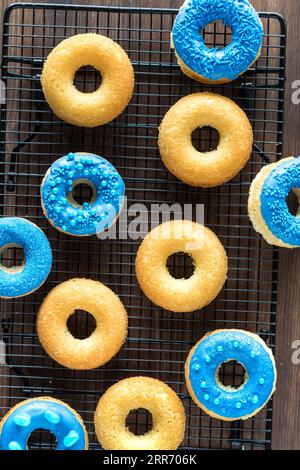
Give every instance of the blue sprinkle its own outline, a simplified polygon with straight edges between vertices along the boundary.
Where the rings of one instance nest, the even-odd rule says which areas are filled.
[[[262,386],[265,382],[264,377],[263,379],[262,376],[259,380],[259,382]]]
[[[16,441],[13,441],[9,442],[8,446],[9,450],[22,450],[22,448],[20,444]]]
[[[44,416],[47,421],[53,424],[58,424],[60,422],[60,418],[59,414],[49,409],[44,412]]]
[[[21,413],[23,414],[19,414],[15,416],[14,417],[14,423],[19,426],[26,427],[30,425],[31,421],[31,416],[26,413]]]
[[[209,394],[205,394],[204,397],[205,400],[208,401],[210,397]]]
[[[209,359],[211,358],[207,355],[206,354],[204,358],[205,362],[209,363],[211,359]]]
[[[238,348],[239,344],[236,340],[235,342],[234,340],[233,345],[235,348]]]
[[[200,364],[196,363],[197,364],[194,364],[193,368],[195,371],[199,371],[200,369]]]
[[[242,407],[242,404],[239,402],[236,403],[236,408],[239,409]]]
[[[75,156],[74,153],[69,153],[67,156],[67,160],[70,161],[74,160]]]
[[[215,400],[214,398],[214,403],[215,405],[219,405],[220,403],[220,401],[217,397]]]
[[[252,399],[252,401],[254,404],[258,403],[258,396],[256,395],[254,395]]]
[[[256,357],[256,355],[255,351],[251,351],[250,354],[251,357],[254,358]]]
[[[71,430],[64,438],[63,442],[65,447],[69,448],[70,447],[71,447],[77,442],[79,438],[79,434],[74,430]]]
[[[218,352],[222,352],[223,351],[223,347],[221,345],[217,346],[217,348]]]
[[[204,381],[203,380],[200,384],[201,388],[206,388],[206,382]]]

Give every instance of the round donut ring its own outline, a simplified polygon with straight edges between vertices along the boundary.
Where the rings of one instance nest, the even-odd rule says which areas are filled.
[[[249,195],[248,208],[250,218],[256,231],[262,234],[266,241],[270,244],[287,248],[295,248],[300,247],[300,222],[299,213],[295,216],[290,212],[286,200],[289,193],[293,190],[300,202],[300,157],[289,157],[272,164],[264,166],[252,182]]]
[[[251,154],[253,142],[253,134],[251,125],[244,111],[230,99],[216,94],[208,93],[195,93],[182,98],[169,109],[160,125],[158,142],[162,159],[169,171],[179,179],[188,184],[197,187],[213,187],[221,185],[230,180],[240,172],[247,162]],[[204,126],[209,126],[219,131],[220,139],[217,149],[209,152],[198,152],[193,145],[191,136],[193,131]]]
[[[109,38],[98,34],[89,33],[73,36],[64,40],[50,53],[44,65],[41,77],[42,88],[46,99],[55,114],[63,120],[76,126],[93,127],[102,125],[116,118],[127,106],[132,96],[134,85],[134,74],[132,65],[125,51],[115,42]],[[74,85],[75,74],[82,66],[92,66],[100,72],[102,77],[102,82],[99,88],[91,93],[82,93]]]
[[[93,154],[80,152],[69,154],[55,161],[44,177],[41,187],[41,199],[43,212],[51,224],[60,231],[75,236],[86,236],[99,234],[113,225],[117,218],[123,206],[125,189],[124,181],[117,171],[108,161],[101,157]],[[93,192],[93,196],[90,202],[84,202],[82,206],[77,204],[72,195],[72,191],[77,185],[84,183],[90,186]]]
[[[199,224],[189,221],[176,220],[163,223],[148,233],[138,250],[136,260],[136,275],[141,288],[145,294],[153,303],[173,312],[190,312],[208,305],[219,293],[225,283],[227,275],[227,255],[221,243],[215,234],[209,229]],[[169,256],[182,251],[190,255],[194,263],[194,274],[188,279],[176,279],[170,275],[167,266]]]
[[[22,266],[7,268],[0,263],[0,298],[15,298],[27,295],[35,291],[44,283],[48,276],[52,265],[52,254],[51,247],[47,238],[40,228],[26,219],[16,217],[4,217],[0,219],[0,253],[10,247],[22,247],[25,261]]]
[[[58,285],[46,296],[39,310],[37,322],[37,331],[40,342],[47,353],[56,361],[62,365],[71,369],[83,370],[94,369],[108,362],[120,349],[126,338],[128,321],[126,310],[116,294],[100,282],[86,279],[72,279]],[[67,320],[77,309],[86,311],[95,317],[96,323],[96,328],[89,337],[82,339],[75,339],[67,328]]]
[[[191,350],[187,359],[185,367],[185,373],[187,388],[194,402],[208,414],[213,417],[227,421],[231,421],[239,419],[245,420],[258,413],[268,401],[275,390],[276,380],[276,367],[272,352],[258,335],[241,330],[226,329],[224,330],[217,330],[204,336]],[[218,375],[221,364],[234,360],[239,362],[246,371],[244,383],[238,388],[222,385]]]
[[[101,398],[97,406],[95,414],[95,429],[97,437],[103,448],[107,450],[176,450],[184,438],[185,426],[185,412],[181,401],[171,388],[159,380],[147,377],[139,376],[122,380],[110,387]],[[152,414],[153,422],[153,428],[145,434],[139,436],[131,433],[126,425],[126,419],[130,411],[141,408],[147,409]]]
[[[175,19],[171,37],[171,45],[175,50],[179,65],[184,73],[194,79],[205,83],[218,84],[224,83],[234,80],[248,69],[260,56],[263,38],[263,25],[257,13],[248,0],[186,0]],[[221,19],[223,23],[231,28],[232,32],[231,42],[223,48],[208,48],[201,33],[207,25]]]
[[[4,417],[0,425],[0,450],[27,450],[27,441],[31,433],[38,429],[48,430],[53,433],[57,441],[57,445],[56,450],[81,450],[88,449],[88,435],[82,419],[78,413],[65,403],[59,400],[49,397],[39,397],[23,401],[12,408]]]

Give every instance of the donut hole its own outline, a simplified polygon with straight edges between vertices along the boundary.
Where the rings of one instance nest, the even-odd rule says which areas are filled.
[[[30,450],[55,450],[57,446],[57,441],[55,436],[51,431],[42,429],[35,429],[29,436],[27,440],[27,449]]]
[[[288,207],[289,212],[295,217],[298,215],[299,211],[299,205],[300,189],[295,189],[297,190],[291,190],[286,199],[286,203]]]
[[[96,199],[97,194],[95,186],[91,182],[87,180],[78,180],[73,183],[73,188],[67,196],[67,198],[71,204],[75,207],[82,207],[85,202],[92,204]]]
[[[95,68],[91,66],[83,66],[75,73],[74,80],[74,85],[79,92],[86,93],[92,93],[96,91],[100,86],[102,82],[102,77],[100,71]]]
[[[216,372],[216,379],[220,386],[226,389],[232,389],[236,390],[242,387],[246,382],[248,377],[247,372],[243,365],[237,361],[233,360],[229,360],[229,361],[222,363]]]
[[[193,258],[187,253],[182,252],[178,252],[168,257],[167,264],[167,268],[171,276],[176,279],[189,279],[193,275],[194,271],[194,265]]]
[[[68,319],[67,324],[67,328],[74,338],[82,340],[88,338],[93,332],[96,328],[96,321],[93,315],[85,311],[81,310],[76,310]]]
[[[7,272],[13,273],[15,271],[20,271],[24,268],[25,264],[25,257],[23,248],[19,245],[15,244],[9,244],[2,247],[0,251],[0,265],[1,269]]]
[[[193,145],[198,152],[204,153],[213,151],[217,149],[220,141],[220,136],[219,132],[215,129],[209,126],[205,126],[201,128],[196,128],[192,133],[191,137]]]
[[[143,408],[139,408],[137,409],[131,410],[126,419],[126,426],[130,432],[136,435],[143,435],[149,432],[153,427],[153,423],[152,414],[147,410]]]
[[[232,30],[230,26],[224,25],[223,21],[220,19],[210,23],[200,32],[201,37],[202,36],[206,46],[209,49],[215,48],[219,49],[223,49],[231,43],[232,39]]]

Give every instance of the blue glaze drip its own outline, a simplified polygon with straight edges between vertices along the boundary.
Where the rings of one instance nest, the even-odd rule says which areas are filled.
[[[202,76],[209,80],[214,81],[224,79],[233,80],[248,69],[257,57],[262,46],[263,34],[263,27],[258,15],[248,0],[187,0],[181,8],[175,20],[172,32],[173,43],[177,54],[184,63],[188,67],[197,74]],[[215,48],[209,49],[205,44],[201,32],[208,24],[220,20],[232,29],[232,40],[224,49]]]
[[[42,201],[46,216],[52,222],[54,226],[61,230],[70,234],[79,236],[92,235],[102,232],[111,226],[117,217],[122,207],[124,199],[125,187],[123,180],[117,171],[108,161],[101,157],[93,154],[83,153],[71,153],[54,162],[51,167],[44,180],[41,191]],[[86,202],[81,206],[75,205],[69,196],[77,182],[88,182],[95,190],[95,199],[90,203]]]
[[[29,294],[41,286],[48,276],[52,265],[52,251],[48,240],[44,233],[35,225],[25,219],[14,217],[4,217],[0,219],[0,249],[8,245],[14,245],[21,246],[24,252],[25,264],[20,270],[14,270],[12,269],[8,272],[0,267],[0,297],[13,298]]]
[[[292,246],[300,247],[300,218],[293,216],[290,212],[286,200],[287,196],[293,188],[300,188],[300,157],[284,161],[273,169],[266,178],[263,185],[260,198],[261,203],[260,212],[268,228],[273,235],[283,242]]]
[[[205,408],[219,416],[231,419],[239,419],[253,413],[264,405],[269,399],[273,389],[276,378],[275,368],[268,352],[260,341],[246,333],[239,330],[223,330],[207,336],[195,349],[190,359],[188,370],[188,380],[196,398]],[[248,374],[248,378],[240,388],[236,389],[225,388],[217,382],[216,375],[221,364],[231,360],[235,360],[242,364]],[[208,354],[211,360],[208,364],[204,359]],[[199,369],[195,372],[195,365],[199,365]],[[255,358],[250,354],[255,351]],[[204,382],[206,387],[201,387]]]
[[[49,399],[40,399],[38,398],[26,401],[15,409],[8,417],[4,417],[4,421],[0,437],[0,450],[26,450],[28,438],[32,432],[38,429],[42,429],[50,431],[55,435],[57,442],[57,450],[85,450],[85,436],[84,427],[72,410],[63,404]],[[15,421],[16,416],[20,416],[21,414],[31,416],[31,421],[26,427],[17,425]],[[48,419],[50,416],[58,416],[59,420]]]

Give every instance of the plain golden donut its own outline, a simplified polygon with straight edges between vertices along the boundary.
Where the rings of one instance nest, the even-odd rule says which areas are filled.
[[[56,286],[45,298],[38,313],[37,326],[38,337],[45,351],[56,361],[66,367],[73,369],[84,370],[96,368],[108,362],[120,349],[125,340],[127,333],[127,312],[116,294],[100,282],[86,279],[71,279]],[[82,339],[75,339],[67,327],[67,319],[78,309],[83,310],[93,315],[96,321],[96,328],[89,337]]]
[[[218,295],[226,280],[227,274],[227,255],[221,243],[215,234],[209,229],[199,224],[189,221],[176,220],[163,223],[148,233],[138,250],[136,258],[136,275],[141,288],[145,294],[153,303],[173,312],[189,312],[200,309],[208,304]],[[176,279],[170,275],[167,266],[168,257],[180,251],[190,255],[194,264],[194,273],[189,279]]]
[[[109,388],[100,399],[95,412],[95,429],[98,440],[104,449],[109,450],[176,450],[184,438],[185,428],[185,412],[181,401],[173,390],[167,385],[159,380],[148,377],[139,376],[125,379],[120,381]],[[126,419],[130,411],[143,408],[152,413],[153,426],[151,430],[145,434],[138,436],[132,433],[126,426]]]
[[[240,172],[247,162],[251,154],[253,142],[253,133],[251,125],[244,111],[230,99],[217,94],[209,93],[195,93],[181,99],[171,107],[164,117],[160,126],[158,142],[162,159],[169,171],[182,181],[190,185],[198,187],[215,187],[227,182]],[[207,152],[198,152],[192,142],[192,131],[206,126],[216,129],[220,135],[220,139],[217,149]]]
[[[116,118],[127,106],[132,96],[134,85],[134,74],[132,65],[125,51],[115,42],[109,38],[98,34],[89,33],[73,36],[64,40],[51,51],[44,65],[41,77],[42,88],[46,99],[53,112],[64,121],[77,126],[90,127],[100,126]],[[83,93],[74,86],[75,73],[83,66],[92,66],[101,73],[102,82],[99,88],[91,93]]]

